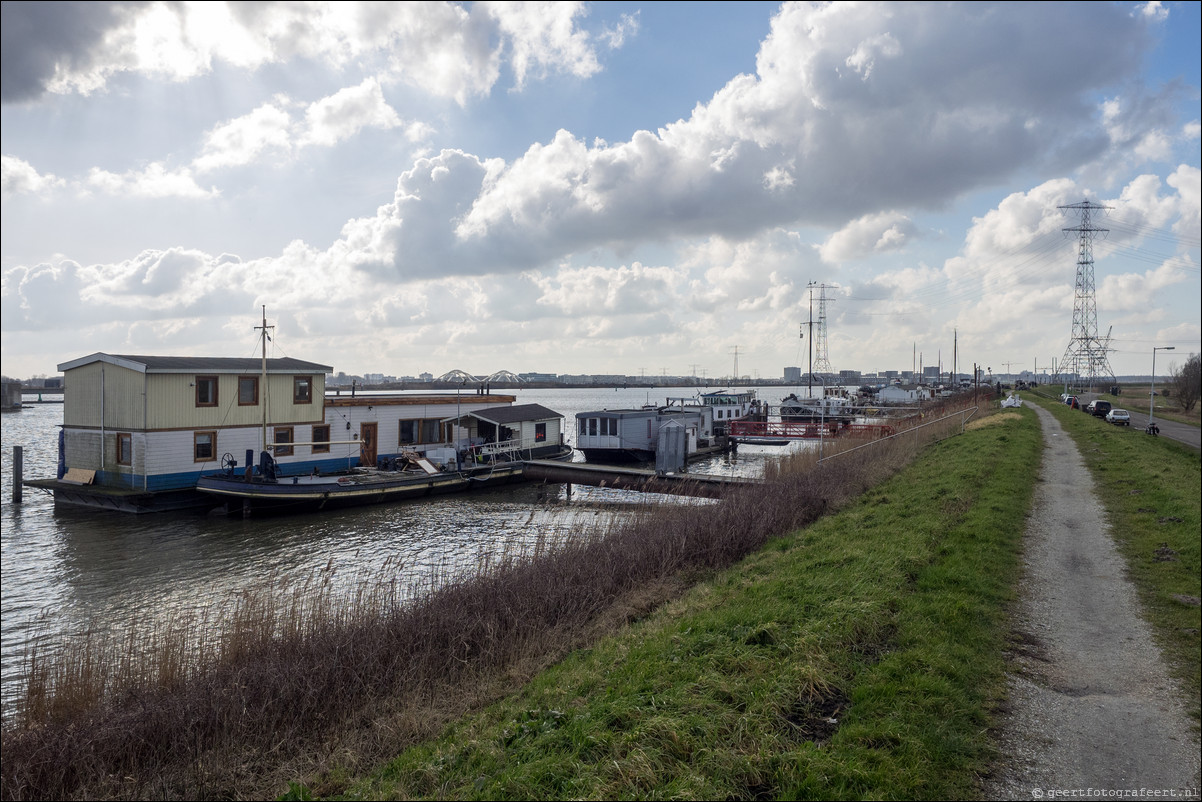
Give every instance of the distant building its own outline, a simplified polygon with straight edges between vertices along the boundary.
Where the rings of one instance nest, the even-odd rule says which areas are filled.
[[[802,369],[799,367],[785,367],[783,379],[787,383],[800,383],[802,375]]]

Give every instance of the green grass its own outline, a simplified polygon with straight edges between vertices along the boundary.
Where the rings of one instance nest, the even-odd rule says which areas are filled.
[[[846,510],[769,545],[619,634],[577,652],[537,677],[521,692],[447,728],[438,739],[407,750],[371,776],[350,787],[349,798],[537,799],[556,798],[723,799],[800,798],[975,798],[978,778],[994,757],[988,733],[992,708],[1004,691],[1007,602],[1012,598],[1024,521],[1042,441],[1035,415],[1030,410],[932,446],[905,472],[869,491]],[[295,785],[297,799],[309,790]]]
[[[1152,626],[1158,642],[1187,695],[1186,704],[1198,726],[1202,704],[1202,645],[1199,634],[1202,623],[1202,569],[1202,552],[1199,541],[1202,530],[1202,460],[1198,452],[1164,437],[1149,437],[1136,428],[1113,426],[1042,396],[1039,401],[1051,410],[1078,446],[1095,482],[1116,542],[1128,566],[1128,573],[1138,589],[1143,615]]]

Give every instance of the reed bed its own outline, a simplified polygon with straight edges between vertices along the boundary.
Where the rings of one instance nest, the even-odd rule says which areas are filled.
[[[27,690],[4,729],[0,795],[5,799],[160,798],[200,799],[275,796],[286,791],[288,779],[327,772],[336,791],[338,770],[371,764],[436,731],[443,721],[494,699],[597,636],[647,614],[694,581],[741,559],[775,536],[787,534],[838,507],[905,465],[924,444],[960,429],[955,420],[820,464],[811,452],[783,460],[766,474],[763,485],[730,495],[717,504],[644,505],[603,526],[496,555],[481,555],[477,570],[408,580],[405,565],[387,565],[355,582],[333,582],[331,565],[298,582],[281,577],[240,594],[231,606],[166,617],[150,628],[134,626],[115,634],[87,633],[57,644],[43,642],[27,656]],[[856,444],[834,442],[826,456]],[[929,421],[954,408],[947,405],[925,417]]]

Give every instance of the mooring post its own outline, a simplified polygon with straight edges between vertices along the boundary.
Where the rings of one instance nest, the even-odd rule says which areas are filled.
[[[23,483],[23,446],[13,446],[13,478],[12,499],[13,503],[21,503],[23,499],[22,491]]]

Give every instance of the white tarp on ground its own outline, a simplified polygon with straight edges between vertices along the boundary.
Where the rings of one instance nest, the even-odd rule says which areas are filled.
[[[1022,400],[1014,395],[1010,395],[1000,403],[1002,408],[1017,408],[1022,406]]]

